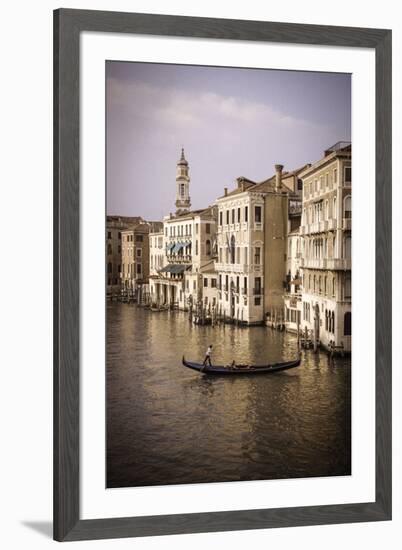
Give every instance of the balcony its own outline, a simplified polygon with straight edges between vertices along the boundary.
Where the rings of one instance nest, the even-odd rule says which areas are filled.
[[[264,291],[264,289],[260,287],[261,288],[253,288],[253,295],[255,296],[259,296],[263,295]]]
[[[338,270],[351,270],[351,260],[343,258],[322,258],[318,259],[302,258],[300,261],[300,267],[307,269],[315,269]]]
[[[342,226],[343,230],[351,230],[352,228],[352,219],[350,218],[343,218],[343,224]]]
[[[215,270],[218,271],[224,272],[239,273],[247,273],[250,267],[246,264],[242,264],[220,263],[215,263]]]

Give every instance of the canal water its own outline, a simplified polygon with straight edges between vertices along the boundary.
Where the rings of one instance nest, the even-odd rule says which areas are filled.
[[[351,437],[350,422],[351,370],[350,359],[335,359],[332,364],[325,353],[302,352],[302,365],[296,369],[276,374],[245,377],[219,377],[205,376],[181,366],[182,355],[191,360],[201,361],[209,344],[213,344],[212,363],[228,365],[231,361],[260,364],[294,358],[298,352],[295,336],[262,327],[243,328],[227,325],[212,328],[191,325],[184,312],[153,312],[130,304],[107,303],[107,487],[118,487],[342,475],[351,474]]]

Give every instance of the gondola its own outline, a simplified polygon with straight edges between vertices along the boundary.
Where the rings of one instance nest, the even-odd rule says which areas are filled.
[[[236,365],[236,367],[219,365],[205,366],[205,367],[201,364],[189,361],[188,362],[183,355],[182,362],[184,366],[202,373],[202,374],[221,375],[240,375],[263,374],[274,373],[290,369],[299,366],[301,362],[300,356],[296,359],[291,361],[274,363],[270,364],[257,366],[258,365]]]

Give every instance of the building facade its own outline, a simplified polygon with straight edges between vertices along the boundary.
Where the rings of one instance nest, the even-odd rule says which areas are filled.
[[[351,262],[351,231],[352,227],[351,210],[351,169],[352,153],[350,143],[339,142],[325,152],[324,157],[301,173],[303,184],[303,202],[302,223],[300,231],[303,241],[302,257],[300,265],[303,279],[302,306],[302,328],[310,332],[313,341],[327,348],[334,346],[351,352],[351,301],[352,297]]]
[[[107,216],[106,223],[106,241],[105,245],[106,265],[106,285],[108,293],[115,293],[120,291],[121,285],[122,255],[122,231],[136,225],[142,221],[142,217],[140,217]]]
[[[284,293],[284,286],[286,278],[287,238],[288,232],[290,200],[301,202],[301,183],[298,175],[301,169],[293,172],[283,172],[283,165],[276,165],[274,176],[260,183],[244,178],[237,178],[237,188],[230,192],[225,189],[224,196],[217,199],[218,211],[218,260],[215,267],[218,274],[218,311],[223,317],[237,322],[251,325],[279,319],[283,321]]]
[[[189,309],[193,310],[212,307],[212,303],[216,303],[216,284],[212,282],[214,270],[214,262],[216,251],[216,207],[212,206],[201,210],[190,210],[191,201],[189,191],[189,166],[182,149],[181,157],[177,165],[176,188],[176,214],[171,214],[164,218],[162,234],[157,236],[159,244],[162,235],[163,241],[163,259],[159,245],[156,252],[154,241],[150,254],[154,257],[150,280],[150,289],[151,303],[156,307],[167,306],[185,310]],[[155,265],[155,256],[158,256],[159,265]],[[208,280],[206,284],[204,278]]]
[[[149,279],[149,268],[150,264],[149,257],[149,234],[150,228],[147,223],[139,223],[132,228],[124,230],[121,234],[122,238],[122,268],[121,275],[122,289],[129,290],[136,292],[140,286],[147,284]]]

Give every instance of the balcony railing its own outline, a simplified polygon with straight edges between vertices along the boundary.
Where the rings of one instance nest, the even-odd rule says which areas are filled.
[[[302,268],[313,269],[341,270],[351,270],[351,260],[344,258],[322,258],[318,259],[302,258],[300,261],[300,265]]]
[[[343,218],[343,230],[351,230],[352,228],[352,219],[350,218]]]

